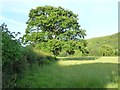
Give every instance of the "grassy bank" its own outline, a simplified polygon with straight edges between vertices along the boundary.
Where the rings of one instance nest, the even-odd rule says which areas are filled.
[[[55,62],[52,62],[52,63],[48,65],[38,66],[34,65],[32,69],[30,69],[26,70],[25,74],[23,79],[19,80],[17,86],[20,87],[38,88],[117,88],[118,86],[118,61],[117,63],[118,58],[116,57],[104,57],[93,60],[75,60],[75,57],[74,60],[63,60],[62,57],[59,61]]]

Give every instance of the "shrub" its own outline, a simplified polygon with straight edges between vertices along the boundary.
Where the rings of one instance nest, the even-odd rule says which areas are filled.
[[[22,60],[22,55],[23,49],[19,41],[19,39],[15,39],[15,38],[19,33],[16,34],[16,33],[8,31],[7,25],[3,24],[0,27],[1,32],[2,30],[2,79],[3,77],[2,82],[3,80],[2,85],[5,88],[11,87],[15,87],[16,85],[15,83],[18,77],[19,77],[18,74],[21,74],[24,67],[24,60]]]
[[[115,54],[112,47],[109,45],[102,45],[100,48],[100,54],[103,56],[111,56],[115,55]]]
[[[23,73],[24,69],[26,69],[27,66],[31,66],[30,67],[34,64],[38,64],[40,65],[45,64],[49,64],[51,60],[57,60],[56,57],[53,57],[46,53],[42,52],[39,50],[34,49],[33,46],[30,45],[30,46],[23,47],[20,42],[21,38],[17,39],[16,38],[19,33],[12,32],[8,31],[7,25],[3,24],[0,27],[1,32],[2,30],[2,79],[3,77],[2,82],[2,87],[5,88],[12,88],[16,87],[17,78],[18,79],[20,79]]]

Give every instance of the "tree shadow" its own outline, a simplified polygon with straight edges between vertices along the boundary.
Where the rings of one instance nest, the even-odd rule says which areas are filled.
[[[97,56],[86,56],[84,57],[58,57],[58,59],[59,59],[62,60],[60,59],[65,60],[95,60],[101,57]]]

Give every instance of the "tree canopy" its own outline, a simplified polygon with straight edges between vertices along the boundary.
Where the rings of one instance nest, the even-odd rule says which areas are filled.
[[[71,39],[71,42],[76,41],[80,42],[81,39],[85,39],[84,38],[86,35],[85,30],[80,28],[81,27],[78,22],[78,15],[73,13],[72,11],[65,9],[59,6],[60,7],[46,6],[40,6],[35,9],[31,9],[29,14],[29,18],[27,22],[26,21],[27,27],[25,33],[25,35],[23,37],[23,42],[26,43],[31,43],[36,44],[44,42],[51,43],[49,42],[53,43],[53,44],[49,44],[47,45],[52,45],[54,49],[50,51],[56,52],[55,53],[60,50],[60,52],[62,48],[61,43],[57,43],[60,42],[67,41],[69,42]],[[69,43],[69,46],[66,47],[69,47],[73,46],[73,45]],[[57,46],[55,45],[54,44],[55,41],[57,44]],[[57,51],[52,51],[54,50],[56,50]],[[70,49],[73,50],[73,48]],[[69,52],[69,50],[66,51]],[[59,50],[58,48],[59,46]],[[52,40],[54,41],[51,41]]]

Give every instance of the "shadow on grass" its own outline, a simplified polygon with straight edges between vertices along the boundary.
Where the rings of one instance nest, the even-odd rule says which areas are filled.
[[[95,56],[88,56],[84,57],[58,57],[58,59],[67,60],[94,60],[99,58],[101,57]]]

